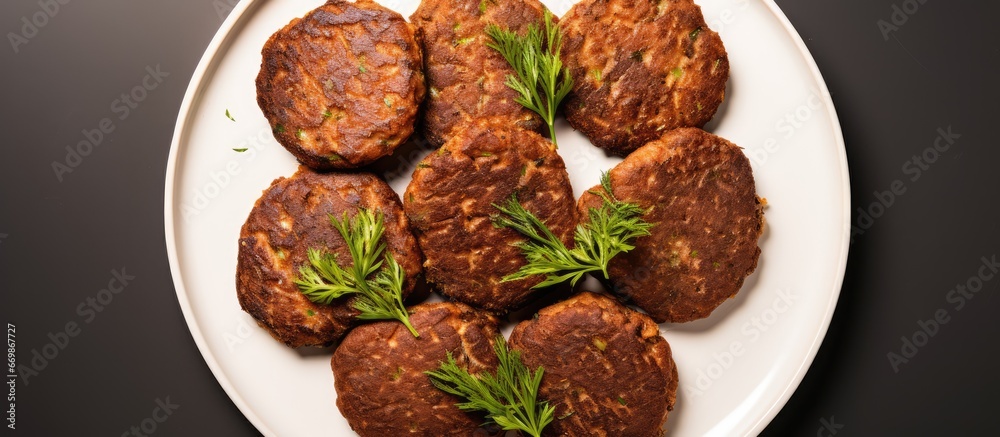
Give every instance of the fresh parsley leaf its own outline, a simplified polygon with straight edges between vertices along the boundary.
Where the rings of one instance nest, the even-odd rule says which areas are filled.
[[[564,68],[560,58],[561,42],[561,33],[559,25],[554,23],[551,12],[546,10],[544,14],[544,31],[534,24],[529,26],[526,35],[522,36],[511,30],[505,30],[494,24],[487,25],[486,33],[494,40],[486,45],[499,52],[511,66],[516,74],[507,76],[506,85],[518,93],[517,102],[540,115],[547,125],[553,144],[557,145],[554,128],[556,111],[560,103],[572,88],[573,80],[568,70]]]
[[[323,304],[330,304],[336,299],[349,294],[358,294],[353,304],[360,313],[357,317],[364,320],[397,320],[403,323],[416,338],[420,336],[410,323],[408,312],[402,303],[402,291],[405,274],[403,269],[386,249],[387,245],[382,239],[384,231],[384,219],[382,213],[376,214],[362,207],[353,219],[349,219],[346,211],[341,219],[329,215],[331,223],[345,240],[352,259],[352,267],[344,268],[337,263],[337,256],[314,248],[308,249],[307,256],[310,264],[300,267],[300,275],[294,282],[310,301]]]
[[[613,257],[620,253],[631,251],[635,247],[631,242],[636,238],[649,235],[652,225],[641,218],[646,211],[638,205],[619,201],[612,193],[608,172],[601,177],[602,191],[591,193],[600,195],[603,199],[601,207],[589,209],[589,221],[576,227],[574,237],[575,247],[569,250],[548,228],[544,223],[519,203],[515,194],[503,205],[492,205],[502,213],[491,217],[495,226],[512,228],[529,239],[515,244],[525,255],[527,263],[517,271],[504,277],[502,282],[519,280],[538,275],[545,275],[545,280],[532,288],[540,288],[569,281],[573,286],[587,273],[601,272],[608,279],[607,266]]]
[[[539,437],[545,427],[553,420],[555,408],[544,401],[538,401],[539,387],[545,371],[541,366],[531,373],[522,361],[519,352],[510,350],[502,336],[498,336],[493,347],[499,363],[495,374],[484,372],[474,376],[457,364],[452,354],[448,352],[446,362],[442,362],[437,370],[425,372],[437,388],[445,392],[465,399],[466,401],[455,405],[463,411],[484,411],[488,419],[506,430],[519,430],[535,437]]]

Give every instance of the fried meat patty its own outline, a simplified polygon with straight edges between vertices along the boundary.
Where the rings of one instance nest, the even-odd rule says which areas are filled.
[[[623,156],[672,129],[680,127],[700,127],[710,120],[723,100],[729,72],[729,61],[720,37],[706,25],[699,6],[689,0],[634,1],[629,0],[581,0],[560,20],[564,31],[562,57],[574,80],[574,86],[564,105],[565,116],[572,126],[586,135],[594,145]]]
[[[422,277],[421,254],[396,194],[387,184],[372,174],[362,173],[339,173],[319,174],[301,166],[291,178],[277,178],[256,202],[241,230],[239,242],[236,287],[240,305],[277,339],[292,347],[329,345],[338,341],[357,322],[351,294],[336,300],[330,305],[313,303],[302,294],[294,282],[301,266],[308,265],[307,249],[314,248],[337,254],[338,263],[345,267],[352,265],[350,255],[342,237],[330,222],[328,213],[340,219],[346,211],[352,217],[361,206],[383,215],[385,230],[383,238],[389,251],[405,271],[404,294],[409,294]]]
[[[491,216],[500,213],[492,204],[503,204],[516,192],[519,202],[547,225],[564,244],[570,245],[577,221],[572,190],[564,163],[549,141],[534,132],[508,126],[483,122],[470,125],[419,163],[404,194],[404,206],[426,258],[424,266],[428,280],[444,295],[474,306],[496,312],[505,312],[524,305],[535,294],[531,287],[540,283],[543,278],[537,277],[500,283],[501,278],[516,271],[526,263],[522,250],[512,245],[525,239],[514,229],[493,227]]]
[[[481,118],[502,117],[509,124],[532,130],[538,130],[542,124],[541,118],[514,100],[519,94],[505,85],[506,76],[515,73],[507,61],[496,51],[485,45],[493,40],[485,33],[486,24],[490,23],[524,34],[529,24],[541,24],[545,7],[537,0],[423,0],[409,19],[423,32],[423,47],[426,78],[429,92],[422,117],[422,131],[425,138],[435,146],[440,146],[453,135],[456,127]]]
[[[638,149],[610,171],[612,191],[619,200],[636,203],[648,210],[643,219],[654,224],[650,236],[638,238],[632,251],[615,257],[609,264],[610,288],[615,294],[643,309],[657,322],[685,322],[707,317],[713,310],[740,290],[745,278],[755,270],[760,253],[758,242],[764,223],[762,201],[757,195],[749,161],[738,146],[722,138],[696,128],[685,128],[672,131]],[[600,198],[588,191],[578,201],[581,212],[600,205]]]
[[[418,110],[425,93],[420,46],[414,28],[400,15],[370,0],[331,0],[303,17],[292,21],[269,38],[262,51],[263,62],[256,80],[258,104],[271,125],[274,137],[302,163],[314,169],[343,169],[363,166],[391,153],[412,134]]]
[[[543,432],[548,436],[660,436],[669,412],[674,406],[678,384],[678,376],[669,345],[659,333],[658,327],[649,317],[630,309],[603,295],[585,292],[564,301],[540,310],[537,318],[523,321],[514,328],[509,341],[511,348],[522,352],[522,359],[530,370],[545,367],[539,395],[555,407],[555,419]]]
[[[420,335],[417,339],[398,321],[384,321],[359,326],[348,334],[333,355],[332,362],[338,407],[355,432],[362,436],[382,437],[408,435],[437,436],[471,436],[484,421],[483,416],[462,412],[454,404],[465,401],[433,386],[425,371],[436,370],[449,351],[460,366],[474,374],[483,371],[496,371],[497,359],[493,351],[493,342],[499,333],[496,318],[459,303],[418,304],[409,309],[411,322]]]

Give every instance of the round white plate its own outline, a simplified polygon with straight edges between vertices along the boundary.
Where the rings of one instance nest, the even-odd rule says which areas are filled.
[[[804,44],[772,0],[700,0],[707,23],[722,35],[732,67],[726,103],[706,129],[741,145],[752,162],[759,195],[768,200],[766,231],[760,241],[762,255],[756,272],[748,279],[740,293],[705,320],[681,325],[662,325],[661,331],[672,347],[681,380],[677,404],[667,423],[668,436],[747,435],[761,431],[790,397],[807,370],[825,334],[841,288],[849,241],[849,180],[842,135],[827,88]],[[336,408],[329,350],[292,350],[274,340],[240,309],[234,289],[238,233],[255,201],[274,178],[293,174],[297,162],[272,138],[268,124],[256,105],[254,80],[261,64],[260,51],[268,36],[289,22],[323,3],[319,0],[245,0],[236,7],[208,47],[193,77],[180,110],[167,167],[165,213],[168,254],[179,302],[195,341],[219,382],[247,418],[265,435],[353,435]],[[562,121],[557,136],[577,196],[598,182],[600,171],[610,169],[619,159],[608,157]],[[377,166],[397,192],[403,191],[418,160],[430,151],[413,141]],[[415,10],[418,0],[388,0],[382,4],[408,16]],[[558,16],[573,6],[571,0],[545,1]],[[228,108],[235,122],[224,116]]]

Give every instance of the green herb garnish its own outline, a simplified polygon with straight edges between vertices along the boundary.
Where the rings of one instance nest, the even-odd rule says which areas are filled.
[[[387,245],[382,239],[384,228],[383,215],[361,208],[352,220],[345,212],[341,220],[329,214],[330,222],[339,232],[345,241],[353,262],[352,266],[346,269],[337,264],[337,256],[312,248],[308,249],[309,265],[300,267],[300,276],[294,282],[310,301],[328,305],[336,299],[349,294],[358,294],[353,306],[361,313],[356,317],[363,320],[383,320],[394,319],[403,323],[416,338],[420,336],[410,323],[409,315],[402,302],[402,290],[405,272],[386,249]]]
[[[555,408],[544,401],[538,401],[539,387],[545,370],[541,366],[531,373],[521,360],[519,351],[511,351],[502,336],[498,336],[493,346],[499,362],[495,375],[487,372],[474,376],[465,369],[458,366],[450,351],[447,355],[447,362],[441,362],[438,370],[424,372],[431,378],[431,382],[440,390],[463,398],[468,401],[456,404],[458,408],[464,411],[485,411],[488,419],[506,430],[519,430],[535,437],[540,436],[545,426],[552,422]]]
[[[236,152],[242,153],[247,151],[249,149],[247,148],[233,148],[232,150]]]
[[[653,225],[640,218],[646,211],[636,204],[623,202],[615,198],[612,192],[608,173],[603,173],[601,180],[603,190],[595,193],[604,198],[601,207],[589,209],[589,222],[577,226],[574,234],[575,248],[569,249],[549,230],[545,224],[518,202],[515,194],[503,205],[492,205],[502,213],[491,217],[495,226],[513,228],[529,239],[514,244],[523,251],[528,263],[517,271],[504,277],[502,281],[513,281],[544,274],[545,280],[532,288],[540,288],[569,281],[573,285],[587,273],[600,272],[608,279],[607,266],[611,259],[618,254],[635,249],[631,242],[635,238],[648,235]]]
[[[236,121],[232,115],[231,115],[229,110],[227,108],[225,111],[225,116],[229,119],[234,122]]]
[[[521,36],[513,31],[500,29],[496,24],[487,25],[486,32],[494,41],[486,45],[499,52],[512,67],[516,74],[507,76],[506,85],[518,92],[517,102],[539,114],[547,124],[553,144],[557,145],[554,129],[555,114],[559,104],[572,88],[573,82],[568,70],[564,69],[560,58],[561,42],[561,34],[559,25],[553,23],[552,14],[547,9],[544,14],[544,31],[534,24],[530,25],[525,36]]]

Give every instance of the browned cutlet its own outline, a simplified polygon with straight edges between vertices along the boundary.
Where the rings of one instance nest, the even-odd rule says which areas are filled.
[[[319,174],[301,166],[292,177],[276,179],[257,201],[241,230],[239,242],[236,287],[240,305],[277,339],[292,347],[328,345],[339,341],[350,328],[358,323],[351,294],[336,300],[330,305],[312,303],[300,292],[294,281],[299,275],[300,267],[308,264],[307,250],[313,247],[336,255],[339,263],[345,267],[352,265],[351,257],[340,234],[331,224],[328,214],[341,218],[345,212],[352,218],[361,207],[383,214],[385,230],[383,238],[389,251],[405,271],[404,294],[409,294],[422,277],[422,256],[396,194],[384,181],[369,173],[339,173]]]
[[[484,371],[494,372],[497,365],[492,343],[499,333],[496,318],[457,303],[418,304],[409,309],[411,322],[420,335],[417,339],[398,321],[386,321],[363,325],[352,330],[335,352],[332,361],[338,407],[354,431],[361,436],[383,437],[408,435],[431,436],[471,436],[485,420],[482,415],[465,413],[454,405],[464,400],[437,389],[424,372],[437,369],[450,352],[459,366],[474,374]]]
[[[682,127],[701,127],[712,118],[723,100],[729,72],[729,61],[720,37],[706,25],[699,6],[691,0],[636,1],[628,0],[581,0],[561,20],[564,33],[563,58],[574,80],[574,86],[563,106],[566,118],[573,127],[586,135],[594,145],[623,156],[672,129]]]
[[[426,258],[424,266],[428,280],[444,295],[476,307],[496,312],[505,312],[519,307],[534,297],[536,290],[530,289],[542,281],[542,276],[501,283],[501,278],[516,271],[526,263],[522,250],[512,245],[525,239],[514,229],[494,227],[490,216],[500,212],[492,205],[505,203],[515,192],[521,204],[543,221],[564,244],[570,245],[577,220],[572,191],[564,163],[550,142],[536,133],[498,123],[480,122],[469,126],[419,163],[404,194],[404,206]]]
[[[409,19],[423,31],[423,46],[426,77],[429,92],[422,117],[422,131],[426,139],[436,146],[440,146],[455,133],[456,127],[481,118],[503,118],[507,124],[531,130],[538,130],[542,124],[541,118],[514,100],[519,94],[505,85],[506,76],[515,73],[500,54],[485,45],[492,41],[485,31],[487,23],[493,23],[504,29],[513,29],[524,35],[529,24],[541,24],[545,8],[538,0],[423,0]]]
[[[685,322],[708,317],[713,310],[740,290],[745,278],[755,270],[760,253],[758,242],[764,223],[762,200],[757,195],[749,161],[738,146],[722,138],[696,128],[685,128],[672,131],[638,149],[610,171],[612,189],[616,197],[649,209],[643,218],[654,225],[649,236],[637,238],[633,251],[614,257],[609,266],[611,288],[614,293],[643,309],[657,322]],[[600,198],[588,192],[579,201],[580,211],[600,205]]]
[[[536,318],[524,321],[516,326],[509,341],[511,348],[522,352],[522,358],[529,369],[545,368],[539,396],[555,408],[555,420],[543,431],[545,436],[660,436],[669,412],[674,407],[678,385],[678,376],[669,345],[659,333],[658,326],[648,317],[624,306],[604,295],[584,292],[567,300],[540,310]]]
[[[262,51],[263,62],[256,83],[258,104],[271,126],[275,138],[303,164],[318,170],[354,168],[365,165],[390,154],[412,134],[418,110],[425,92],[420,45],[414,29],[402,16],[370,0],[331,0],[300,19],[296,19],[270,37]]]

